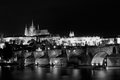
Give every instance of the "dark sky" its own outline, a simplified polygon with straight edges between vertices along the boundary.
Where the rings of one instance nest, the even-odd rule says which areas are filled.
[[[40,2],[17,2],[14,3],[10,2],[1,2],[0,5],[0,33],[11,34],[23,34],[24,32],[24,28],[26,24],[31,25],[32,20],[33,20],[35,25],[39,24],[41,29],[47,29],[52,33],[64,34],[68,35],[68,33],[71,29],[71,31],[75,31],[75,34],[80,35],[103,35],[115,35],[120,34],[119,27],[119,11],[117,1],[116,3],[111,0],[107,1],[108,0],[66,0],[68,1],[62,0],[47,0],[49,1],[44,0],[40,0]]]

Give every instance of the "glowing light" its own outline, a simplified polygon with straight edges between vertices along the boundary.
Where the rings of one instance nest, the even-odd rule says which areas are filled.
[[[106,62],[106,59],[103,60]]]
[[[38,63],[38,61],[35,61],[35,65],[39,64]]]
[[[57,59],[56,61],[55,59],[54,64],[58,63]]]
[[[91,65],[94,66],[94,64]]]
[[[103,63],[100,63],[101,66]]]
[[[53,48],[56,48],[56,46],[53,46]]]
[[[98,63],[96,63],[96,66],[98,66]]]
[[[73,52],[76,52],[76,50],[73,50]]]
[[[104,65],[107,66],[106,62]]]
[[[49,46],[48,49],[49,50],[50,50]]]
[[[66,48],[66,46],[63,47]]]
[[[5,45],[4,43],[0,43],[0,48],[2,48],[3,49]]]
[[[117,38],[117,43],[120,44],[120,38]]]
[[[59,45],[61,44],[57,44],[57,46]]]

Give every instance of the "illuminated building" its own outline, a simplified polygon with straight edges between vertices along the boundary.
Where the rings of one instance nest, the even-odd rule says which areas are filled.
[[[70,32],[69,37],[74,37],[74,35],[75,37],[74,32]]]
[[[51,33],[47,32],[49,31],[45,29],[43,30],[39,30],[39,24],[37,28],[35,27],[37,26],[34,26],[33,20],[32,23],[30,27],[28,28],[26,24],[24,35],[27,36],[31,36],[44,35],[49,35]]]
[[[86,46],[84,45],[93,46],[98,46],[102,44],[115,44],[115,38],[102,38],[98,36],[94,36],[92,37],[88,36],[84,37],[76,37],[73,31],[70,31],[69,36],[69,37],[52,36],[51,35],[48,31],[47,29],[40,30],[39,27],[39,25],[37,26],[34,25],[33,20],[31,26],[27,27],[29,26],[26,25],[24,33],[25,36],[14,37],[10,37],[2,38],[0,40],[4,41],[9,42],[12,40],[16,40],[17,42],[23,40],[24,43],[22,44],[28,44],[28,40],[29,42],[32,38],[33,39],[38,42],[42,42],[42,41],[46,40],[54,44],[55,43],[57,44],[55,45],[59,45],[72,46]],[[116,38],[116,43],[119,44],[120,44],[120,38],[118,38],[120,37]]]
[[[57,42],[60,44],[62,44],[72,46],[76,46],[78,44],[82,46],[88,45],[91,46],[97,45],[95,46],[97,46],[102,43],[100,42],[102,41],[100,37],[96,36],[94,37],[74,37],[66,38],[62,38]]]

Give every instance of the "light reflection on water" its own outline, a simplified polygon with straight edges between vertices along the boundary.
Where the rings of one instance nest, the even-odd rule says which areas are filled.
[[[65,68],[57,67],[46,67],[48,68],[43,67],[39,67],[35,66],[37,67],[26,67],[23,69],[24,68],[10,67],[0,67],[0,77],[2,77],[2,79],[1,80],[5,79],[6,80],[6,79],[15,80],[120,80],[120,71],[119,69],[109,70],[94,70],[87,68],[67,68],[63,67]]]
[[[1,78],[1,65],[0,67],[0,80]]]

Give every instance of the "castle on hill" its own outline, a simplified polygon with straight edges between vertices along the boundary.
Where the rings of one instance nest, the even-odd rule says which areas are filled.
[[[25,36],[32,36],[45,35],[49,35],[50,34],[47,29],[40,30],[39,27],[39,25],[36,27],[33,22],[32,20],[32,23],[30,27],[29,27],[26,25],[24,33]]]

